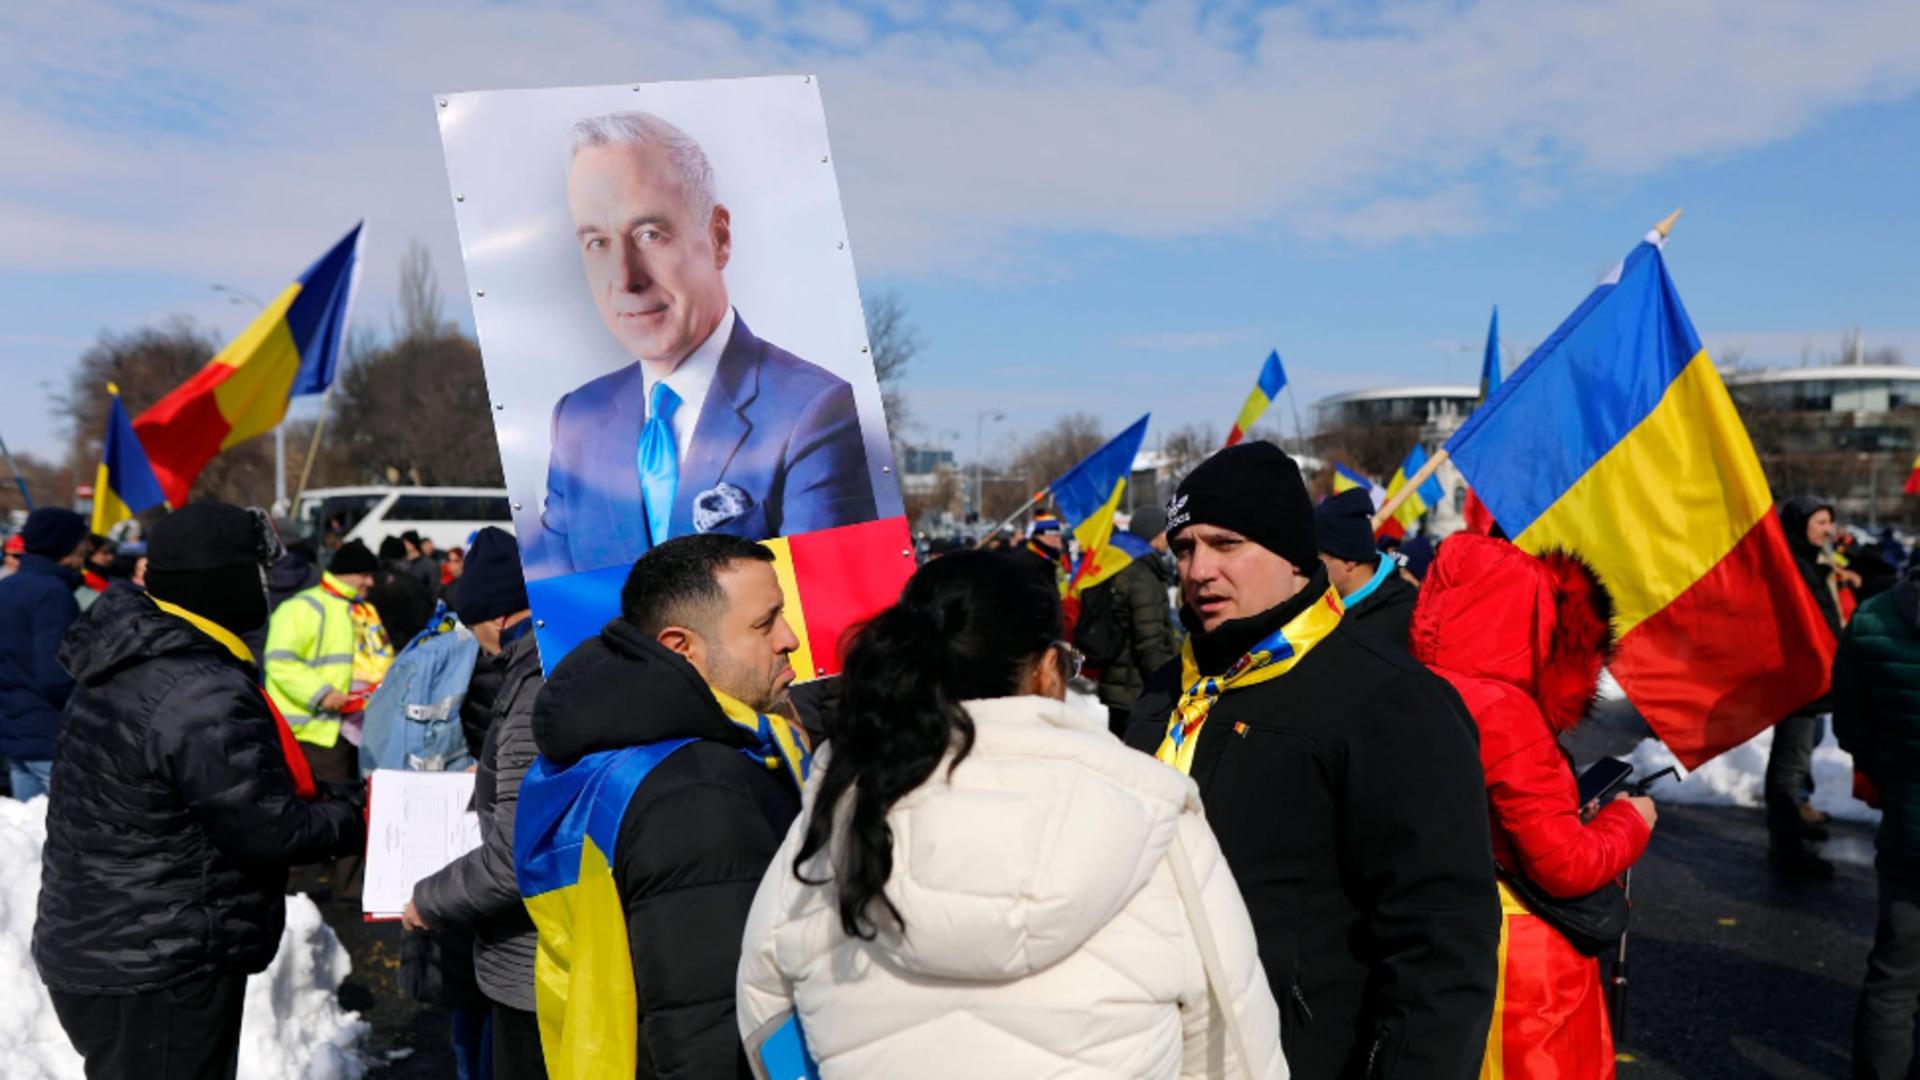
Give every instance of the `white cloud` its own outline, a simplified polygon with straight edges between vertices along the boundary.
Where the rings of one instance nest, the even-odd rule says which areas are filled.
[[[1908,94],[1920,86],[1920,17],[1905,5],[1754,0],[1675,5],[1649,0],[1602,6],[1415,2],[1370,9],[1324,2],[1267,10],[1166,0],[1021,14],[1009,5],[935,6],[927,20],[887,34],[853,8],[734,3],[728,17],[688,14],[659,0],[546,6],[340,4],[294,8],[185,4],[169,9],[13,4],[0,21],[14,58],[0,76],[0,266],[42,269],[146,268],[273,281],[364,214],[377,248],[365,295],[388,296],[393,251],[411,234],[428,240],[453,294],[461,279],[430,97],[432,91],[810,71],[821,73],[848,212],[863,271],[941,276],[1050,276],[1044,241],[1062,233],[1151,239],[1246,234],[1368,244],[1481,232],[1510,199],[1536,206],[1584,186],[1646,175],[1684,159],[1724,155],[1787,137],[1835,106]]]

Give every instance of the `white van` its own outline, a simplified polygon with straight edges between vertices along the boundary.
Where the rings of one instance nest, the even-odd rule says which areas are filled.
[[[327,531],[338,531],[344,541],[358,539],[377,552],[383,539],[412,531],[433,542],[441,551],[467,545],[473,532],[490,525],[513,532],[508,493],[501,488],[361,486],[311,489],[302,495],[295,513],[301,535],[317,544]]]

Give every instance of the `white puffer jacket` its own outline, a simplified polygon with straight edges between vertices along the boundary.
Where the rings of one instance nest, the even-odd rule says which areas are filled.
[[[832,888],[799,883],[791,869],[831,746],[817,761],[803,810],[761,884],[746,928],[737,994],[743,1038],[793,1008],[825,1080],[1241,1077],[1168,861],[1176,829],[1191,862],[1229,985],[1222,994],[1236,1012],[1260,1080],[1286,1080],[1278,1012],[1258,960],[1250,919],[1186,776],[1114,740],[1102,723],[1049,698],[1021,697],[968,703],[978,733],[971,753],[949,777],[947,763],[889,811],[895,865],[886,892],[905,917],[904,937],[887,922],[875,943],[848,937],[840,927]],[[806,867],[812,880],[828,877],[824,855]]]

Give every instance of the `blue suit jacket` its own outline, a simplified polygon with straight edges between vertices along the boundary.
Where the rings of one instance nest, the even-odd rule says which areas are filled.
[[[737,315],[681,468],[670,528],[673,537],[703,530],[729,533],[757,540],[874,520],[878,516],[852,390],[846,381],[758,338]],[[554,409],[546,498],[537,535],[526,545],[523,561],[529,580],[632,563],[650,547],[637,462],[638,439],[646,419],[645,385],[639,362],[586,383],[560,400]]]

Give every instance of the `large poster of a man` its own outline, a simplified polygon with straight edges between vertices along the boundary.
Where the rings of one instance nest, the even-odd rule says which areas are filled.
[[[712,530],[765,540],[846,527],[902,514],[816,83],[810,77],[791,77],[444,95],[437,103],[466,272],[527,579],[542,624],[612,614],[606,596],[636,558],[667,538]]]

